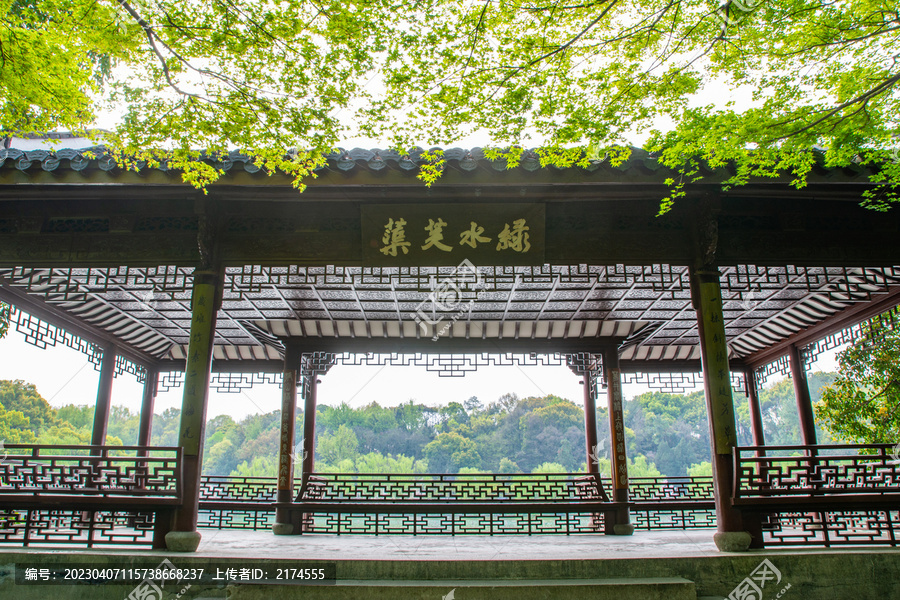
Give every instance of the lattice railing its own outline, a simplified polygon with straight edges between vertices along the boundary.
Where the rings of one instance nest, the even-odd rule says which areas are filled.
[[[900,493],[900,463],[892,456],[895,446],[888,444],[869,445],[770,446],[760,447],[738,447],[734,449],[735,473],[735,497],[746,498],[755,497],[858,494],[871,494]],[[756,456],[759,450],[765,450],[765,456]]]
[[[305,533],[358,534],[521,534],[564,534],[595,533],[603,531],[603,505],[609,502],[600,478],[582,473],[560,474],[322,474],[311,477],[309,485],[301,490],[295,505],[303,509],[302,527]]]
[[[150,547],[153,541],[156,515],[154,511],[110,510],[57,509],[48,508],[44,509],[13,509],[0,511],[0,544],[20,546],[72,545],[90,547],[99,546]]]
[[[632,502],[656,502],[710,501],[714,500],[713,482],[712,477],[652,477],[630,478],[629,483],[629,497]]]
[[[900,461],[896,456],[896,447],[888,444],[868,445],[776,446],[735,448],[734,454],[736,479],[734,503],[743,513],[745,526],[755,521],[762,534],[762,543],[766,546],[780,546],[897,545],[900,540]],[[763,448],[767,456],[755,456]]]
[[[246,477],[224,476],[202,476],[201,480],[200,501],[219,502],[274,502],[276,498],[277,477]],[[295,488],[299,489],[300,479],[295,481]]]
[[[316,478],[343,482],[327,493],[329,499],[349,499],[355,496],[373,498],[378,496],[363,493],[387,486],[394,486],[394,495],[400,488],[411,489],[410,480],[427,477],[434,478],[427,483],[433,491],[435,485],[445,485],[445,491],[452,489],[447,487],[452,481],[456,486],[469,485],[460,479],[465,477],[477,482],[486,483],[496,479],[500,480],[504,485],[539,491],[539,495],[531,496],[532,501],[540,498],[548,488],[536,483],[549,476],[520,474],[511,475],[499,474],[469,475],[464,476],[444,474],[435,475],[317,474]],[[636,477],[629,480],[630,498],[634,502],[710,501],[714,499],[712,477]],[[275,502],[277,479],[270,477],[202,476],[200,502]],[[549,477],[565,477],[567,493],[571,490],[571,483],[585,479],[585,473],[557,474]],[[502,500],[495,483],[494,487],[484,486],[483,493],[491,492],[495,499]],[[390,478],[390,483],[378,483],[379,478]],[[300,479],[295,481],[295,489],[299,489]],[[469,497],[475,497],[470,490]],[[575,499],[585,499],[579,495]],[[607,487],[604,480],[604,492]]]
[[[505,503],[570,502],[607,500],[606,492],[599,487],[596,479],[582,474],[379,474],[316,474],[316,485],[306,488],[302,501],[357,502],[373,501],[399,503],[438,502],[490,502]]]
[[[311,522],[311,531],[331,533],[559,533],[597,532],[603,517],[585,509],[579,513],[579,503],[602,501],[585,473],[552,475],[504,474],[460,475],[332,474],[314,475],[315,491],[306,495],[315,502],[340,503],[358,512],[318,514]],[[650,477],[630,479],[632,520],[636,527],[646,529],[714,528],[716,524],[713,502],[713,486],[711,477]],[[269,529],[274,521],[276,478],[206,476],[201,479],[200,526],[222,529]],[[411,514],[416,504],[424,502],[454,504],[493,503],[495,512],[433,515]],[[561,512],[552,514],[533,514],[515,511],[518,505],[557,503]],[[376,502],[396,504],[396,514],[376,513],[365,506]],[[299,490],[301,482],[297,480],[293,489]],[[604,493],[609,486],[603,477]]]
[[[69,544],[91,547],[108,545],[151,546],[154,541],[156,525],[167,523],[158,519],[160,511],[168,513],[182,503],[182,458],[180,448],[167,447],[53,445],[9,444],[0,451],[0,543],[26,546]]]
[[[4,456],[0,462],[0,497],[27,494],[35,496],[52,495],[147,496],[181,499],[181,450],[175,447],[41,445],[9,444],[4,447]]]

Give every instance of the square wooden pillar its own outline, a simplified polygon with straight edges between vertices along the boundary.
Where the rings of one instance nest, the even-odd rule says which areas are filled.
[[[718,532],[715,536],[716,545],[723,551],[734,551],[747,550],[752,540],[751,535],[745,531],[740,512],[733,508],[734,476],[733,449],[736,445],[736,429],[726,340],[723,316],[723,306],[718,270],[713,267],[702,269],[691,268],[689,272],[692,302],[697,318],[706,403],[711,434],[715,505]]]
[[[115,375],[115,369],[117,353],[115,345],[109,344],[102,347],[102,354],[96,406],[94,411],[91,444],[97,446],[101,446],[105,444],[107,434],[109,417],[111,405],[112,388]]]
[[[810,392],[808,382],[805,362],[798,347],[792,344],[789,348],[789,363],[799,417],[801,439],[802,445],[813,446],[817,445],[817,436]]]
[[[745,389],[748,399],[750,421],[754,445],[759,446],[765,446],[765,441],[764,430],[759,399],[759,390],[755,370],[750,367],[744,371]],[[764,456],[766,451],[758,449],[757,456]]]
[[[208,400],[209,382],[217,313],[221,304],[224,273],[220,270],[198,270],[194,271],[191,301],[192,307],[192,317],[185,376],[184,391],[178,443],[183,447],[183,504],[175,511],[173,529],[165,535],[167,549],[174,551],[196,551],[201,537],[197,529],[201,473],[201,464]]]
[[[304,417],[301,471],[301,492],[308,486],[310,477],[314,468],[315,434],[316,420],[318,371],[312,366],[313,361],[310,357],[305,357],[307,365],[304,369],[301,364],[301,374],[303,378],[302,386],[304,398]]]
[[[629,499],[627,458],[623,400],[621,384],[621,372],[619,366],[618,352],[616,348],[607,348],[603,354],[603,368],[607,384],[608,410],[610,429],[610,457],[611,463],[612,501],[616,503],[627,503]],[[606,534],[631,535],[635,529],[630,522],[630,514],[627,505],[606,515]]]
[[[155,401],[158,390],[158,380],[159,372],[157,368],[153,367],[146,367],[141,409],[137,442],[137,446],[150,446],[151,440],[152,425]],[[146,455],[145,451],[141,451],[142,455]]]
[[[294,437],[296,414],[298,372],[300,365],[300,355],[294,346],[288,345],[285,354],[282,384],[282,396],[278,475],[276,497],[277,503],[291,503],[293,495],[294,462],[296,458],[294,450],[295,441]],[[277,535],[287,535],[296,533],[291,522],[290,510],[279,506],[276,510],[276,517],[273,526],[273,533]]]

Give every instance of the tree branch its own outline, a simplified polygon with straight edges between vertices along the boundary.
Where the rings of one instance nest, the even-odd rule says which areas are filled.
[[[602,10],[600,14],[591,21],[578,33],[564,44],[530,61],[525,65],[513,68],[511,72],[497,85],[495,90],[490,97],[492,97],[517,73],[533,66],[566,50],[590,31],[596,24],[600,22],[620,0],[608,0],[607,6]]]
[[[869,100],[889,89],[900,80],[900,72],[884,81],[874,88],[829,110],[825,115],[819,118],[803,127],[785,135],[775,138],[770,141],[777,141],[786,139],[800,134],[811,129],[827,120],[842,110],[860,102],[864,105]],[[770,125],[769,128],[772,128],[788,124],[797,118],[783,121]]]
[[[169,86],[178,93],[183,96],[196,98],[203,101],[212,102],[212,101],[199,95],[182,90],[173,80],[167,64],[166,59],[160,51],[156,43],[158,37],[153,29],[136,11],[126,0],[116,0],[119,4],[143,30],[151,48],[161,64],[164,76]],[[160,41],[171,53],[171,49],[161,40]]]

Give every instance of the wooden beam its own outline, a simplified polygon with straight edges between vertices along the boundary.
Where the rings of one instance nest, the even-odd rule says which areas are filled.
[[[301,353],[315,352],[400,353],[438,354],[521,353],[577,353],[581,352],[600,353],[610,347],[617,347],[624,338],[608,337],[561,338],[538,339],[505,337],[506,338],[439,338],[433,342],[431,337],[416,338],[382,337],[339,337],[291,337],[283,340],[298,348]]]
[[[622,373],[696,373],[702,371],[700,360],[686,361],[638,361],[620,361],[620,368]],[[283,371],[284,363],[281,359],[257,359],[253,360],[213,360],[211,373],[279,373]],[[156,363],[160,372],[173,372],[185,370],[185,360],[163,360]],[[734,360],[729,363],[733,371],[744,371],[750,368],[743,362]],[[458,354],[470,354],[482,352],[477,350],[464,350]],[[372,350],[376,353],[389,353],[390,349]],[[498,353],[496,349],[483,351],[489,353]],[[475,342],[481,339],[470,338]],[[346,350],[351,353],[356,350]],[[455,353],[444,350],[449,354]],[[556,352],[557,350],[545,350]],[[524,353],[520,351],[514,353]]]

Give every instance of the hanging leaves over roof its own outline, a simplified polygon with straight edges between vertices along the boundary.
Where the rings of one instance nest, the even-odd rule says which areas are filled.
[[[221,172],[196,158],[239,150],[268,171],[285,170],[301,180],[322,163],[322,154],[359,133],[397,150],[417,145],[484,145],[461,139],[474,132],[489,135],[493,155],[516,167],[524,149],[536,146],[543,165],[586,166],[602,158],[615,165],[628,159],[631,144],[641,144],[676,172],[663,211],[709,168],[728,166],[733,172],[725,187],[788,172],[799,187],[817,160],[826,167],[879,164],[865,203],[882,211],[896,201],[900,174],[899,146],[900,19],[895,3],[879,0],[730,1],[721,7],[716,0],[633,0],[543,1],[423,0],[413,3],[367,0],[312,2],[301,0],[1,0],[0,127],[6,136],[65,129],[80,131],[99,125],[114,131],[102,140],[125,166],[162,161],[200,188],[215,180]],[[443,158],[436,152],[419,173],[427,185],[440,179]]]
[[[286,171],[300,177],[307,175],[346,134],[350,100],[365,97],[363,88],[375,65],[375,56],[391,31],[383,26],[391,6],[379,1],[308,2],[300,0],[188,0],[4,0],[0,4],[4,22],[0,32],[4,62],[0,65],[0,89],[4,99],[0,116],[0,128],[6,137],[57,130],[86,131],[99,122],[113,131],[96,140],[107,146],[124,166],[165,161],[170,168],[183,169],[185,180],[202,188],[221,174],[196,157],[240,150],[265,169]]]
[[[427,143],[442,143],[475,130],[486,130],[498,146],[514,146],[507,155],[514,164],[521,147],[543,144],[547,163],[573,164],[593,154],[615,162],[627,157],[627,146],[639,140],[681,175],[670,180],[673,194],[662,203],[663,211],[683,192],[683,186],[701,177],[702,167],[733,166],[733,176],[725,186],[744,183],[751,177],[791,172],[798,187],[818,159],[828,166],[885,163],[874,181],[887,184],[866,196],[869,207],[884,209],[897,200],[900,166],[897,156],[900,106],[900,16],[895,2],[858,0],[836,3],[806,0],[728,2],[723,6],[711,0],[622,0],[572,1],[516,0],[503,2],[427,2],[419,8],[426,16],[410,26],[408,37],[422,41],[410,52],[403,37],[394,41],[386,79],[388,94],[367,110],[374,135],[394,135],[400,145],[427,134]],[[573,145],[583,147],[581,154],[565,150]],[[416,107],[409,119],[402,107]]]

